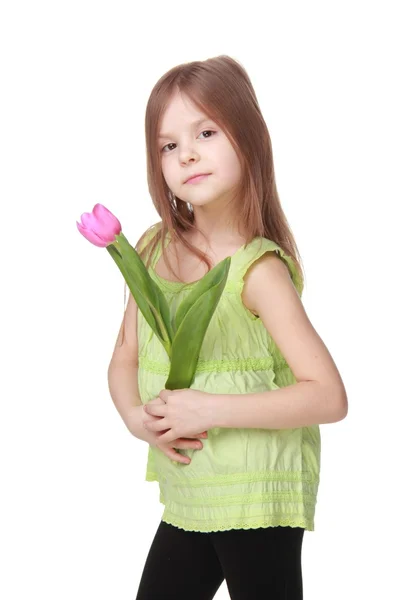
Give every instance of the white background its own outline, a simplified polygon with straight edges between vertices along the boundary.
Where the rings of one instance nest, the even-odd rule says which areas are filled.
[[[277,182],[281,201],[300,248],[306,271],[304,304],[311,321],[329,349],[345,381],[350,409],[346,420],[322,427],[321,477],[314,532],[305,532],[302,555],[304,599],[394,598],[398,590],[398,412],[399,336],[398,251],[399,159],[398,22],[395,18],[396,2],[203,2],[199,4],[173,1],[148,4],[116,1],[20,2],[3,0],[0,11],[0,181],[2,252],[1,336],[2,354],[0,441],[1,464],[0,537],[1,562],[0,595],[5,600],[36,598],[43,600],[134,600],[147,553],[162,514],[157,484],[144,482],[147,445],[129,434],[115,408],[108,391],[107,369],[124,310],[124,281],[107,251],[90,245],[78,232],[75,222],[99,201],[120,218],[124,233],[133,245],[147,227],[159,220],[147,190],[144,133],[145,104],[156,81],[175,64],[227,54],[238,60],[249,73],[272,138]],[[228,599],[225,581],[215,598]]]

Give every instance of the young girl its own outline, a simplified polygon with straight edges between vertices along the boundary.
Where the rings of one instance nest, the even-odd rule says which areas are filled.
[[[207,600],[213,598],[225,579],[232,600],[302,599],[301,553],[304,530],[313,531],[320,469],[320,424],[337,422],[347,415],[347,395],[335,363],[308,318],[302,304],[303,278],[296,245],[281,206],[275,182],[271,140],[249,77],[241,65],[227,55],[180,65],[163,75],[150,94],[145,118],[149,191],[161,221],[140,237],[137,247],[150,273],[165,294],[172,313],[208,270],[230,255],[231,261],[228,280],[204,338],[195,376],[190,389],[169,391],[163,388],[170,368],[167,353],[143,317],[131,294],[111,362],[131,370],[122,380],[121,368],[113,386],[117,398],[119,385],[137,375],[130,389],[130,407],[120,411],[133,434],[149,443],[146,481],[158,481],[164,510],[142,574],[136,600]]]

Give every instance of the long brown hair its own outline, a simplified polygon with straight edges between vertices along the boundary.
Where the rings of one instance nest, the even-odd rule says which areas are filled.
[[[202,61],[196,61],[180,64],[171,69],[160,78],[152,90],[146,107],[145,128],[148,188],[154,207],[162,220],[143,233],[135,247],[141,257],[146,253],[145,263],[148,268],[160,239],[164,261],[178,280],[182,281],[172,267],[164,248],[167,232],[174,243],[179,242],[204,262],[210,271],[212,265],[207,256],[183,237],[184,233],[197,231],[193,210],[187,202],[172,194],[163,177],[158,141],[161,120],[171,98],[177,92],[186,95],[202,112],[219,125],[232,144],[240,160],[242,175],[235,197],[235,218],[244,228],[246,245],[258,236],[268,238],[280,246],[293,260],[300,276],[304,280],[300,254],[281,205],[276,185],[270,136],[249,77],[244,68],[230,56],[222,55]],[[154,227],[155,232],[149,243],[141,249],[142,242]]]

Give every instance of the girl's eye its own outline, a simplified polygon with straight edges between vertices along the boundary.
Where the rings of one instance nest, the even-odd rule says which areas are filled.
[[[212,134],[216,132],[209,130],[204,130],[200,135],[203,133],[212,133]]]
[[[202,135],[204,133],[209,133],[213,134],[217,133],[211,130],[203,130],[200,135]],[[171,144],[168,144],[162,148],[161,147],[161,152],[164,152],[165,154],[165,148],[169,148],[167,147],[174,145],[174,143],[169,143]],[[211,136],[207,136],[206,140],[209,137],[213,137]]]
[[[165,148],[167,148],[172,145],[173,145],[173,143],[169,143],[171,144],[168,144],[161,149],[162,150],[160,151],[165,153]]]

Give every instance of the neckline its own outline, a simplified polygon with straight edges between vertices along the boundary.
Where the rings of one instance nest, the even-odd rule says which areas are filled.
[[[166,279],[159,275],[155,270],[153,266],[157,264],[161,255],[161,239],[158,245],[157,252],[155,259],[152,264],[149,268],[152,272],[156,278],[164,287],[172,289],[183,288],[188,288],[192,287],[198,283],[202,280],[204,276],[201,278],[192,282],[186,282],[174,281]],[[243,251],[246,245],[246,242],[240,247],[231,255],[231,260]],[[166,237],[168,241],[166,247],[166,249],[171,240],[169,232],[167,232]],[[254,241],[259,238],[255,237],[247,245],[248,246],[254,242]]]

